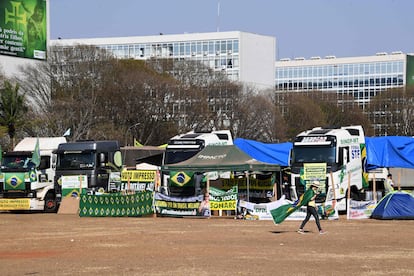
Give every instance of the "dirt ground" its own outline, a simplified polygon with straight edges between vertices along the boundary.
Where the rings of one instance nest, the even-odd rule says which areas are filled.
[[[308,232],[303,235],[296,233],[300,221],[286,221],[279,225],[274,225],[272,221],[257,221],[237,220],[226,218],[212,218],[208,219],[152,217],[130,218],[92,218],[66,214],[21,214],[1,213],[0,218],[0,226],[2,237],[0,251],[0,275],[414,275],[414,220],[348,220],[344,217],[334,221],[322,221],[322,226],[328,233],[324,235],[318,235],[314,221],[310,221],[305,228]]]

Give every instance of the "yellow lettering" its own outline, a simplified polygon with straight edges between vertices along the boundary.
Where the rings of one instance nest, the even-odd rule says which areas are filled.
[[[236,201],[223,201],[221,202],[210,202],[210,209],[213,210],[235,210],[236,208]]]
[[[0,199],[0,210],[30,210],[30,199]]]
[[[129,170],[127,171],[123,171],[121,175],[121,180],[125,182],[126,181],[143,182],[147,182],[154,181],[156,176],[156,171],[149,171],[133,170]]]

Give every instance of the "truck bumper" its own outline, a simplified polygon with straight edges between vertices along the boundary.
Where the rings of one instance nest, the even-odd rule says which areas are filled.
[[[0,201],[0,211],[7,211],[28,210],[38,210],[40,211],[44,210],[44,202],[45,201],[32,198],[1,198]]]

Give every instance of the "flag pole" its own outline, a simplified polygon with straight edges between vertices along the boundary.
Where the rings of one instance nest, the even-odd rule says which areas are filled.
[[[401,189],[401,180],[400,182],[401,178],[401,168],[398,173],[398,191],[402,190]]]
[[[348,180],[347,197],[347,219],[350,219],[350,198],[351,188],[350,190],[351,184],[351,173],[348,173]]]
[[[337,200],[335,187],[333,173],[331,170],[330,174],[332,185],[333,198],[332,203],[332,207],[334,211],[335,212],[336,212],[335,205],[336,207]]]
[[[247,201],[250,202],[249,187],[249,173],[250,172],[246,171],[246,177],[247,181],[246,179],[247,189]]]
[[[334,200],[336,204],[336,198],[337,200],[336,195],[336,193],[334,181],[333,174],[331,170],[330,174],[332,186],[333,196],[333,202]]]
[[[82,192],[82,175],[80,175],[79,178],[79,189],[80,193],[79,198],[81,196]]]

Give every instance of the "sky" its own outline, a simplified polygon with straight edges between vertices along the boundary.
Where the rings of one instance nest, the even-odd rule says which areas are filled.
[[[324,56],[333,55],[337,57],[369,56],[381,52],[401,51],[405,53],[414,53],[414,22],[413,18],[414,0],[241,0],[78,0],[50,0],[50,39],[115,37],[157,35],[162,34],[202,33],[207,32],[241,31],[276,37],[276,59],[286,58]]]

